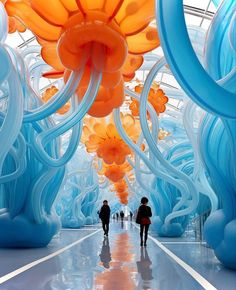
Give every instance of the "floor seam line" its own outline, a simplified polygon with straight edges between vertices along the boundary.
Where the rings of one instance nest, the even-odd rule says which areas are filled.
[[[199,273],[195,270],[189,265],[171,251],[167,248],[158,240],[150,235],[147,236],[163,251],[170,257],[180,266],[200,284],[204,289],[209,290],[217,290],[217,288],[215,287]],[[139,227],[134,223],[133,223],[136,228],[139,229]]]

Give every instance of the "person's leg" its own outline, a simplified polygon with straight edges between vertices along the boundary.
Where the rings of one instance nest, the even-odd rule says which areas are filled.
[[[146,245],[148,234],[149,226],[151,225],[147,224],[149,225],[145,225],[145,235],[144,246],[146,246]]]
[[[108,236],[109,228],[109,221],[106,225],[106,232]]]
[[[140,223],[140,246],[143,246],[143,237],[144,225],[141,225]]]

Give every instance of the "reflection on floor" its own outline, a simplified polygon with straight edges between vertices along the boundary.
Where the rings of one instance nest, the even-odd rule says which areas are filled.
[[[155,290],[168,290],[213,289],[232,290],[236,289],[236,273],[221,266],[214,256],[212,251],[204,245],[197,243],[189,243],[180,239],[162,239],[163,245],[200,274],[201,276],[193,278],[181,265],[181,263],[175,261],[161,249],[149,238],[147,248],[139,247],[139,232],[135,225],[126,221],[124,224],[112,222],[109,237],[103,237],[102,230],[98,231],[99,226],[86,228],[78,230],[63,230],[50,244],[47,249],[0,250],[0,290],[134,290],[138,289]],[[201,278],[209,281],[209,285],[201,284]]]

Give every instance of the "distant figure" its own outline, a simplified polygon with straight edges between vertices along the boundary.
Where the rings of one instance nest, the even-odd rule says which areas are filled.
[[[146,247],[147,243],[146,245],[147,240],[149,227],[151,223],[150,217],[152,216],[151,208],[148,206],[147,205],[148,201],[147,197],[143,197],[141,200],[141,204],[138,210],[137,216],[136,219],[136,223],[140,224],[140,240],[141,238],[140,246],[144,246]],[[144,234],[144,243],[143,240],[143,232]]]
[[[123,222],[124,218],[124,212],[122,210],[120,213],[121,222]]]
[[[152,263],[148,255],[146,248],[141,248],[141,250],[140,261],[137,261],[137,267],[138,271],[141,275],[142,280],[143,284],[143,288],[141,289],[151,289],[150,281],[153,279],[152,273],[152,269],[150,267]]]
[[[102,222],[102,226],[104,231],[104,235],[108,236],[109,229],[110,213],[110,208],[108,204],[108,202],[109,201],[105,200],[103,201],[103,205],[100,210],[99,217],[100,218]]]
[[[108,269],[110,266],[109,264],[112,259],[111,260],[111,255],[110,251],[109,242],[108,238],[105,237],[103,241],[103,244],[102,249],[100,255],[100,259],[103,264],[104,267]]]
[[[117,222],[119,218],[119,213],[117,211],[116,216]]]
[[[130,219],[132,222],[133,214],[130,210]]]

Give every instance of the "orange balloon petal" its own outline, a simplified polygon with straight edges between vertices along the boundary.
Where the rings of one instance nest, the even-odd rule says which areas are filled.
[[[101,138],[98,136],[94,134],[90,135],[89,139],[89,143],[92,145],[97,145],[101,142]]]
[[[30,5],[25,2],[8,2],[10,1],[6,2],[5,7],[7,11],[9,16],[13,16],[20,19],[32,32],[41,38],[46,40],[53,41],[58,40],[61,31],[61,27],[52,25],[50,24],[38,15],[30,6]]]
[[[138,34],[132,36],[128,36],[126,39],[128,44],[129,52],[129,53],[138,54],[142,54],[150,51],[156,48],[160,45],[160,43],[157,32],[156,28],[152,27],[149,26]]]
[[[48,22],[54,25],[63,25],[67,20],[69,16],[68,12],[60,1],[61,0],[50,0],[50,6],[48,0],[31,0],[31,6],[34,10],[35,11]]]
[[[135,73],[128,75],[124,75],[123,73],[123,78],[125,82],[129,82],[135,77]]]
[[[142,30],[154,19],[155,15],[155,1],[153,0],[140,0],[136,1],[132,0],[126,0],[121,7],[115,18],[119,25],[120,25],[122,32],[126,35],[133,35]]]
[[[13,17],[9,17],[8,20],[8,27],[9,33],[14,33],[16,30],[16,22],[14,18]]]
[[[57,71],[63,71],[64,69],[64,67],[61,62],[57,53],[57,44],[56,42],[52,42],[42,47],[41,51],[41,55],[45,62],[51,66]]]
[[[21,33],[25,32],[26,30],[26,28],[24,24],[22,24],[17,18],[16,23],[16,29]]]
[[[128,55],[126,59],[125,63],[122,68],[122,74],[127,75],[125,76],[129,75],[128,76],[132,74],[137,70],[140,68],[143,63],[143,56],[139,55],[135,55],[129,54]]]
[[[110,1],[102,0],[78,0],[76,1],[81,12],[86,15],[87,14],[91,11],[103,11],[107,15],[109,20],[110,20],[115,17],[115,16],[119,10],[124,0],[114,0]]]
[[[76,2],[76,0],[60,0],[60,1],[63,5],[68,11],[73,12],[78,10],[78,6]]]
[[[106,130],[107,132],[107,136],[110,138],[119,137],[119,135],[114,124],[113,123],[109,123],[107,126]]]
[[[77,4],[79,8],[83,14],[87,14],[89,11],[94,10],[102,11],[104,6],[105,0],[76,0]]]
[[[114,0],[110,1],[106,1],[105,7],[104,10],[107,15],[109,15],[109,19],[111,19],[115,17],[120,8],[124,1],[125,0]]]
[[[102,124],[98,123],[96,123],[93,128],[97,135],[102,138],[107,138],[106,132],[104,126]]]

